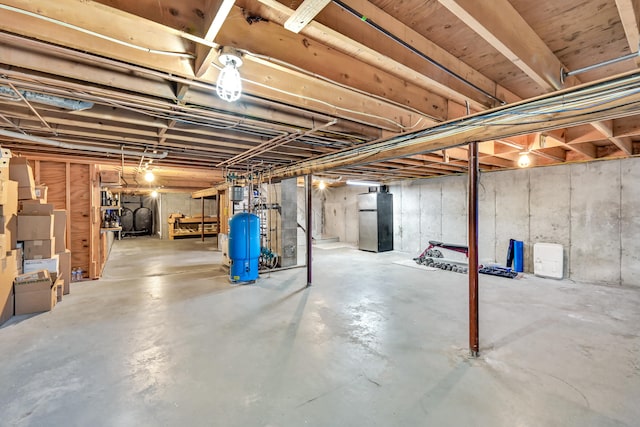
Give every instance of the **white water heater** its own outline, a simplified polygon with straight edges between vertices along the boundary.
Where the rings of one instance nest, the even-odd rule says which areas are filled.
[[[538,276],[559,279],[563,279],[563,247],[561,244],[547,243],[534,243],[534,274]]]

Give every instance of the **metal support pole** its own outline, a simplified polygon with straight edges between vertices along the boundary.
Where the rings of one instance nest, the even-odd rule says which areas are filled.
[[[478,357],[479,353],[479,314],[478,291],[479,276],[478,261],[478,197],[477,193],[478,175],[478,146],[476,141],[469,144],[469,178],[468,223],[469,271],[468,269],[469,285],[469,341],[470,353],[472,357]]]
[[[201,241],[204,242],[205,238],[204,226],[205,224],[204,216],[205,210],[205,206],[204,197],[201,197]]]
[[[312,177],[310,174],[305,176],[306,204],[306,255],[307,277],[307,287],[311,286],[312,282]]]

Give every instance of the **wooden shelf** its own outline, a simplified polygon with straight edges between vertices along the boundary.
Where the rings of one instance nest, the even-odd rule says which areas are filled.
[[[177,237],[196,237],[204,235],[209,236],[218,235],[218,217],[191,217],[170,217],[168,221],[169,227],[169,239],[172,240]],[[202,226],[204,222],[204,234]]]
[[[114,210],[120,210],[121,208],[121,206],[101,206],[100,209],[101,211]]]

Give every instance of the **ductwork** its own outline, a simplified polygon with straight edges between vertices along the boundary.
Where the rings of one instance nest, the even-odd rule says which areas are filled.
[[[153,159],[163,159],[167,157],[168,153],[167,151],[160,153],[153,153],[120,149],[115,148],[88,146],[84,145],[67,143],[30,135],[0,129],[0,135],[12,138],[34,142],[40,144],[59,148],[75,150],[95,152],[100,153],[141,157],[145,157]]]
[[[52,106],[74,111],[80,111],[92,108],[94,104],[92,102],[82,101],[54,96],[25,90],[19,90],[20,94],[28,101]],[[21,98],[16,94],[14,90],[6,86],[0,86],[0,95],[11,101],[21,102]]]

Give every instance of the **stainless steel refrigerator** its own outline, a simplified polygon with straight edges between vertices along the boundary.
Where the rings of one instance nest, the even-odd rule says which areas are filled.
[[[384,192],[371,192],[358,195],[359,223],[359,249],[364,251],[381,252],[393,250],[393,198],[392,194]]]

